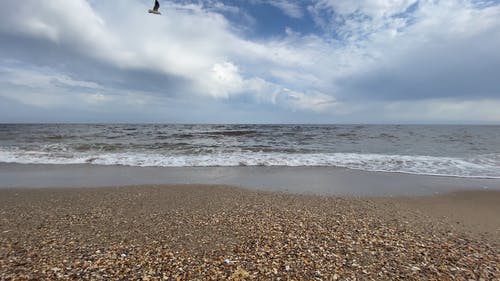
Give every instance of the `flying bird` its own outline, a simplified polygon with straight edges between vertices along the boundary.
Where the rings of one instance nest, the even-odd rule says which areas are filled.
[[[161,15],[161,14],[158,10],[160,6],[159,2],[157,1],[159,0],[155,0],[154,8],[152,10],[150,9],[147,11],[150,13]]]

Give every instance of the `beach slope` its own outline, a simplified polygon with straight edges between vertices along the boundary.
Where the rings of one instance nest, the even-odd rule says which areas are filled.
[[[382,198],[299,195],[248,190],[226,186],[190,185],[159,185],[95,188],[0,189],[0,279],[34,280],[59,278],[63,280],[97,279],[146,280],[211,280],[231,279],[248,280],[277,279],[368,280],[422,279],[495,280],[500,278],[499,220],[495,214],[500,213],[500,191],[458,192],[437,196]]]

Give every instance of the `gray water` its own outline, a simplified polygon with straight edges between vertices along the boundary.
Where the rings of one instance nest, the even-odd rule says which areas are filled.
[[[155,124],[143,125],[126,124],[122,125],[46,124],[29,125],[3,124],[0,128],[0,163],[117,165],[147,167],[217,167],[256,166],[337,167],[360,170],[461,177],[500,178],[500,126],[388,125],[159,125]]]

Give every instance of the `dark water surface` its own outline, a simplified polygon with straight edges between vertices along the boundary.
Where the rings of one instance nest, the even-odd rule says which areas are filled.
[[[336,167],[368,171],[377,171],[473,178],[500,178],[500,126],[464,126],[372,125],[155,125],[108,125],[36,124],[32,125],[4,124],[0,126],[0,163],[118,165],[144,167],[237,167],[241,166],[290,167]]]

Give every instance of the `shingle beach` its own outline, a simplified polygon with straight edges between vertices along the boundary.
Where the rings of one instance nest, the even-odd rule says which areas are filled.
[[[500,280],[500,219],[495,215],[500,213],[500,192],[494,191],[453,193],[439,196],[384,198],[316,196],[254,191],[226,186],[174,185],[168,186],[142,186],[91,188],[0,189],[0,280],[298,280]]]

